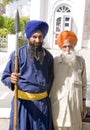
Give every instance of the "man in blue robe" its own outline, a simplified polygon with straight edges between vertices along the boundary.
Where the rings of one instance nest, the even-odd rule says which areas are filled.
[[[20,48],[19,47],[18,58],[19,59],[18,62],[19,72],[18,74],[14,72],[14,68],[15,52],[12,53],[4,71],[2,75],[2,82],[7,86],[13,91],[14,89],[14,84],[17,83],[18,83],[18,130],[53,130],[52,116],[51,107],[49,96],[49,92],[50,92],[53,80],[54,75],[53,74],[53,58],[51,54],[46,49],[42,47],[43,41],[48,31],[48,25],[46,22],[37,20],[32,20],[26,24],[26,26],[25,30],[28,41],[28,43]],[[14,130],[14,99],[12,99],[11,108],[10,121],[9,130]]]

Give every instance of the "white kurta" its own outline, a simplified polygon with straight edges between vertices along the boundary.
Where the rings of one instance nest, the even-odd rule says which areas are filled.
[[[68,64],[64,63],[61,57],[56,57],[54,60],[54,71],[55,77],[52,88],[50,96],[51,98],[52,110],[53,114],[53,118],[54,126],[57,127],[70,127],[74,125],[79,125],[81,128],[82,124],[81,113],[83,108],[82,106],[83,98],[86,98],[86,74],[85,63],[83,59],[81,57],[77,56],[76,59],[77,59],[74,64],[73,62],[71,65],[66,65]]]

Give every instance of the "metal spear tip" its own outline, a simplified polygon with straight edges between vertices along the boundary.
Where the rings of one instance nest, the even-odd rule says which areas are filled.
[[[15,19],[15,25],[14,23],[15,28],[15,32],[19,32],[20,30],[20,24],[19,13],[17,9]]]

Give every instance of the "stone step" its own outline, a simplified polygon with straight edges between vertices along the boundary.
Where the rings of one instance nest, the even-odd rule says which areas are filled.
[[[9,126],[9,118],[0,118],[0,130],[8,130]]]
[[[9,120],[10,116],[10,108],[0,108],[0,130],[8,130],[9,126],[9,122],[10,118]]]
[[[9,119],[5,118],[3,118],[1,119],[0,117],[0,130],[8,130],[9,124]],[[90,130],[90,123],[84,122],[83,122],[82,126],[82,130]]]

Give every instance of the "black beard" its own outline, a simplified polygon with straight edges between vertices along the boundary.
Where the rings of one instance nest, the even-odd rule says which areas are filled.
[[[42,47],[42,43],[39,44],[41,45],[37,47],[36,48],[34,44],[30,43],[29,42],[29,47],[30,57],[33,61],[35,59],[33,58],[38,58],[38,59],[42,65],[42,63],[44,58],[43,48]]]

